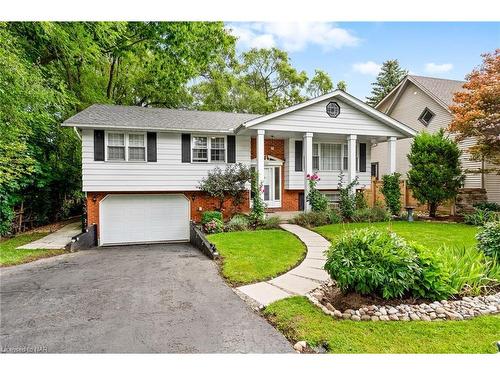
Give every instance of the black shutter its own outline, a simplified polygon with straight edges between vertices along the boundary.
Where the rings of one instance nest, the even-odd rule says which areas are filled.
[[[104,137],[104,130],[94,130],[94,160],[97,161],[103,161],[105,160]]]
[[[366,172],[366,143],[360,143],[359,146],[359,171],[362,172]]]
[[[295,171],[303,171],[303,141],[295,141]]]
[[[228,135],[227,138],[227,162],[230,163],[236,163],[236,147],[235,136],[233,135]]]
[[[191,135],[189,134],[182,134],[182,153],[181,151],[182,157],[182,162],[185,163],[190,163],[191,161]]]
[[[150,162],[157,162],[157,133],[153,132],[148,132],[147,135],[147,161]]]

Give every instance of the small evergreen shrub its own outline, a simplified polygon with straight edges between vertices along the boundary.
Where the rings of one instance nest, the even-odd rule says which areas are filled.
[[[313,227],[325,225],[329,224],[330,220],[329,216],[327,212],[315,212],[311,211],[309,212],[304,212],[299,214],[291,219],[291,223],[306,227]]]
[[[251,224],[255,227],[260,224],[261,224],[265,217],[265,210],[266,206],[264,201],[260,193],[263,191],[263,186],[258,182],[259,180],[258,173],[254,171],[251,177],[251,190],[252,208],[249,217]]]
[[[264,219],[262,223],[260,224],[259,228],[264,229],[279,229],[280,219],[280,218],[276,216],[271,216],[273,217],[268,217]]]
[[[249,221],[247,217],[243,215],[236,215],[225,225],[225,230],[230,232],[237,231],[244,231],[249,229],[250,225]]]
[[[473,205],[473,207],[474,207],[478,209],[492,211],[496,212],[500,212],[500,204],[499,204],[495,202],[481,202]]]
[[[375,206],[371,208],[357,209],[354,213],[351,219],[355,222],[375,222],[390,221],[391,217],[390,213],[384,208],[379,206]]]
[[[363,190],[358,190],[360,191],[356,191],[355,196],[355,208],[358,210],[368,208],[368,204]]]
[[[212,218],[211,220],[206,223],[205,223],[203,227],[205,232],[209,234],[219,233],[223,231],[224,229],[224,225],[222,221],[216,218]]]
[[[317,212],[325,211],[328,207],[328,200],[326,196],[320,192],[317,188],[317,184],[320,180],[319,176],[315,173],[312,175],[307,174],[306,178],[308,181],[309,186],[309,190],[308,194],[306,198],[307,201],[311,206],[312,211]]]
[[[346,233],[328,249],[327,260],[324,268],[338,285],[343,292],[353,291],[362,294],[377,294],[387,299],[401,297],[411,289],[416,282],[421,272],[417,254],[413,246],[397,236],[388,232],[382,232],[372,229],[362,229]]]
[[[206,211],[202,213],[202,216],[201,223],[204,225],[209,222],[213,219],[216,219],[222,222],[223,221],[223,217],[221,212],[217,211]]]
[[[401,208],[401,203],[400,199],[401,195],[399,181],[401,174],[394,172],[396,173],[384,175],[382,178],[383,183],[381,191],[384,196],[386,204],[392,215],[399,215]]]
[[[476,237],[478,241],[478,248],[486,255],[500,261],[500,220],[496,220],[485,224]]]
[[[464,223],[471,225],[482,226],[489,222],[500,220],[500,212],[491,211],[486,209],[475,208],[473,213],[464,215]]]

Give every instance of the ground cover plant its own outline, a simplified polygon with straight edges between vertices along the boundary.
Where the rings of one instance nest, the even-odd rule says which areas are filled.
[[[44,237],[49,233],[42,232],[40,233],[28,233],[20,235],[8,239],[0,240],[0,266],[9,266],[29,262],[37,259],[63,254],[66,250],[63,249],[59,250],[35,249],[17,249],[17,247],[26,244]]]

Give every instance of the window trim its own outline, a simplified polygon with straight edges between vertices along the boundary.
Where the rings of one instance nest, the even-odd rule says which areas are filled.
[[[228,152],[227,143],[227,135],[219,135],[195,134],[191,134],[190,152],[191,162],[193,164],[223,164],[227,163]],[[194,141],[194,137],[200,137],[207,138],[207,161],[195,161],[193,157]],[[224,161],[219,161],[217,160],[213,161],[211,156],[212,144],[212,138],[224,138]],[[216,149],[219,150],[221,149]]]
[[[346,143],[326,142],[315,142],[313,143],[318,145],[318,151],[317,155],[318,159],[318,169],[313,169],[314,171],[323,172],[340,172],[344,170],[343,166],[344,150],[344,145],[346,145]],[[321,146],[322,144],[335,145],[340,145],[340,169],[328,169],[328,170],[321,168],[323,167],[321,151]],[[315,156],[314,153],[311,155]]]
[[[104,161],[112,163],[116,162],[117,163],[125,163],[123,162],[132,163],[147,163],[147,154],[148,150],[147,145],[147,132],[137,132],[133,131],[133,132],[114,130],[110,130],[105,132],[105,156]],[[108,157],[108,146],[109,148],[108,139],[108,133],[117,134],[124,134],[125,160],[109,160]],[[129,135],[132,134],[137,135],[141,135],[144,137],[144,141],[145,159],[143,160],[129,160]],[[131,147],[136,147],[135,145]]]
[[[435,113],[427,107],[425,107],[423,111],[421,113],[418,119],[424,126],[429,126],[429,125],[434,118],[435,117]],[[429,121],[427,123],[423,118],[427,111],[428,112],[431,114],[431,117]]]

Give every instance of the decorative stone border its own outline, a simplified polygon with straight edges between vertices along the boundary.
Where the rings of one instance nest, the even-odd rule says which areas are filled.
[[[481,315],[500,314],[500,293],[486,296],[468,297],[464,297],[460,300],[449,301],[443,300],[425,304],[413,305],[403,304],[395,306],[383,305],[373,305],[355,310],[350,309],[343,311],[338,310],[329,303],[323,305],[320,301],[324,295],[324,288],[331,287],[333,283],[329,282],[312,291],[306,295],[309,300],[326,314],[338,319],[358,321],[432,321],[459,320],[470,319]]]

